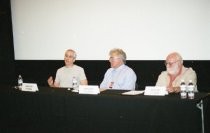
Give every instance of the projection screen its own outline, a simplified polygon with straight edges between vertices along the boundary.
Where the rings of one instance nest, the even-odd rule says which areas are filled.
[[[122,48],[127,54],[128,60],[164,60],[167,54],[173,51],[179,52],[185,60],[210,60],[210,0],[11,0],[11,4],[13,31],[15,58],[17,60],[63,60],[65,50],[70,48],[75,50],[78,56],[77,60],[107,60],[110,49],[115,48]]]

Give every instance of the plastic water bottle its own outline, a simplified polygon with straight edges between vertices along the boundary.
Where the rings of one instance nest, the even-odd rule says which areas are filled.
[[[181,80],[180,89],[180,93],[181,99],[186,99],[187,97],[187,92],[186,85],[184,80]]]
[[[72,80],[72,86],[74,90],[77,90],[78,88],[78,82],[76,77],[73,77]]]
[[[188,98],[190,99],[194,99],[194,94],[195,96],[194,91],[194,87],[195,87],[192,81],[193,80],[189,80],[188,89]]]
[[[21,90],[22,90],[23,79],[21,75],[19,75],[18,78],[18,89]]]

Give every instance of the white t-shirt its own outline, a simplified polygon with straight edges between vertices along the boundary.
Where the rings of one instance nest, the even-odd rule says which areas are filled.
[[[87,79],[83,68],[79,66],[75,65],[71,66],[73,67],[68,67],[64,66],[58,69],[56,75],[55,82],[58,83],[59,83],[60,87],[72,87],[72,81],[73,77],[76,77],[77,80],[80,85],[80,81],[82,80],[86,80]]]

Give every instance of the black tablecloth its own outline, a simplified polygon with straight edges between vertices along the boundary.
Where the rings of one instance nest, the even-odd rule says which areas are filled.
[[[4,87],[2,86],[0,90],[0,122],[1,120],[0,132],[56,132],[63,133],[72,132],[99,133],[103,132],[106,133],[110,132],[121,133],[135,133],[139,132],[146,133],[196,133],[201,132],[201,110],[196,107],[197,104],[208,95],[205,93],[195,93],[195,99],[191,100],[187,99],[180,99],[179,94],[172,94],[165,96],[144,96],[143,94],[134,96],[125,96],[120,93],[125,91],[109,90],[102,92],[98,95],[87,95],[70,92],[65,88],[59,88],[39,87],[39,92],[24,92],[12,89],[12,87]]]

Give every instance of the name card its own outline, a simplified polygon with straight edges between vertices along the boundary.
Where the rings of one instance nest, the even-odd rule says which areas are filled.
[[[36,83],[23,83],[22,85],[22,89],[20,90],[25,91],[35,92],[38,91],[38,88]]]
[[[97,85],[79,85],[79,94],[99,94],[100,93],[99,88]]]
[[[162,86],[146,86],[145,90],[144,95],[159,96],[164,96],[168,94],[167,89],[166,91],[166,87]]]

